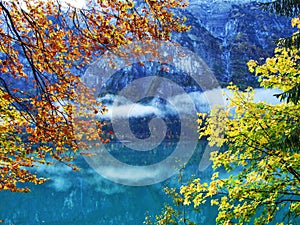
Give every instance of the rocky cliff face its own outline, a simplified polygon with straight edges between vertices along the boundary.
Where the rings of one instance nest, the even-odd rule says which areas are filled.
[[[277,39],[282,37],[286,37],[294,32],[290,25],[290,19],[269,14],[268,12],[263,11],[256,1],[244,0],[236,0],[226,1],[214,0],[212,1],[191,1],[190,5],[183,13],[187,18],[187,24],[191,25],[191,29],[188,33],[177,34],[173,37],[182,44],[202,57],[212,70],[219,81],[223,85],[231,81],[242,86],[253,85],[257,85],[256,80],[248,71],[245,63],[251,59],[259,60],[271,56]]]
[[[137,63],[116,71],[107,81],[103,71],[105,64],[96,64],[94,70],[91,65],[85,75],[85,80],[96,85],[100,91],[99,95],[104,105],[108,106],[109,110],[119,115],[122,120],[125,114],[129,118],[133,118],[131,130],[136,131],[135,135],[143,138],[148,137],[151,133],[147,126],[144,130],[140,127],[148,124],[151,118],[160,117],[164,118],[166,123],[170,120],[171,131],[167,136],[171,139],[177,138],[180,134],[177,128],[178,114],[186,118],[191,118],[193,110],[185,105],[189,97],[193,102],[197,111],[209,111],[210,100],[206,98],[206,91],[217,87],[203,83],[213,77],[217,78],[217,82],[210,82],[225,87],[230,81],[243,88],[250,85],[254,87],[258,85],[256,77],[248,72],[246,64],[251,58],[263,62],[265,58],[272,56],[275,46],[275,41],[281,37],[286,37],[292,34],[293,30],[290,25],[290,19],[273,15],[263,11],[256,2],[252,2],[245,0],[234,0],[228,1],[212,0],[198,2],[193,0],[189,7],[176,13],[187,17],[187,24],[192,26],[187,33],[174,33],[172,38],[186,48],[195,55],[199,56],[206,64],[197,62],[196,57],[188,57],[183,61],[185,65],[181,71],[175,63],[170,63],[176,67],[169,66],[168,71],[163,70],[160,62],[146,62],[144,68]],[[121,91],[129,86],[138,79],[152,76],[161,77],[171,81],[181,87],[189,95],[185,97],[174,89],[169,83],[165,84],[162,79],[148,79],[134,88],[129,88],[132,98],[125,98],[116,105],[112,105],[113,100]],[[175,115],[167,101],[175,103],[180,107],[179,113]],[[103,81],[93,83],[89,71]],[[183,59],[174,53],[166,52],[171,56],[173,61]],[[214,93],[213,100],[223,98]],[[121,111],[125,108],[135,108],[137,112],[133,110]],[[197,68],[201,64],[202,69],[200,74]],[[106,116],[104,119],[109,121],[112,117]],[[195,120],[191,119],[188,124],[193,124]],[[164,56],[164,48],[159,52]],[[143,102],[143,98],[148,100]]]
[[[176,14],[187,17],[186,24],[191,26],[190,31],[183,33],[174,33],[171,38],[202,58],[211,70],[221,86],[226,86],[230,81],[242,87],[253,86],[258,86],[257,80],[254,75],[249,73],[246,64],[251,58],[262,62],[266,58],[272,56],[273,51],[276,46],[275,42],[280,38],[290,36],[294,31],[290,24],[290,18],[273,15],[265,11],[258,5],[257,1],[249,0],[213,0],[209,1],[203,0],[192,0],[187,8],[176,12]],[[118,75],[106,85],[106,91],[113,88],[112,92],[120,87],[124,87],[135,79],[141,76],[148,76],[152,73],[165,77],[166,73],[157,71],[151,65],[147,72],[142,72],[134,73],[134,71],[127,70],[127,72],[121,71],[117,72]],[[191,91],[195,91],[193,85],[186,79],[186,75],[178,73],[176,74],[169,74],[166,78],[172,77],[174,81]],[[141,70],[145,71],[145,67]]]

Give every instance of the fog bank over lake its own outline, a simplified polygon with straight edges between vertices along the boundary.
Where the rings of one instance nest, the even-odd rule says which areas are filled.
[[[182,114],[190,114],[190,109],[184,104],[192,99],[198,112],[209,112],[211,108],[211,103],[224,105],[228,104],[227,98],[230,99],[231,95],[228,89],[214,89],[214,90],[203,92],[191,92],[187,95],[177,95],[165,100],[165,102],[158,98],[154,97],[153,96],[152,100],[146,103],[140,102],[135,103],[123,97],[119,98],[118,105],[114,104],[114,100],[116,96],[109,94],[99,99],[108,107],[108,113],[104,114],[101,118],[108,119],[114,118],[145,117],[151,115],[155,115],[159,117],[165,117],[169,115],[173,115],[177,113]],[[255,88],[254,102],[265,102],[269,104],[277,104],[281,102],[274,95],[282,92],[276,89]],[[223,99],[215,99],[213,103],[211,100],[214,96],[220,97],[220,92],[224,92]],[[172,105],[180,105],[180,111],[175,111]]]

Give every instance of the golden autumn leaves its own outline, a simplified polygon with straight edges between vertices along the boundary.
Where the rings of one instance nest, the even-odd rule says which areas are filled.
[[[282,101],[276,105],[254,100],[254,89],[250,87],[242,91],[235,85],[228,86],[230,94],[226,99],[228,104],[224,107],[214,107],[209,114],[198,113],[199,135],[207,140],[209,145],[222,147],[219,151],[211,152],[211,158],[214,170],[208,182],[199,178],[193,178],[179,188],[166,188],[165,192],[172,197],[176,208],[166,205],[162,213],[155,218],[155,223],[151,222],[150,217],[146,217],[146,224],[199,224],[194,222],[195,214],[189,211],[195,209],[197,213],[210,205],[217,209],[216,224],[228,225],[235,224],[248,224],[263,225],[271,223],[280,225],[289,224],[295,224],[299,221],[300,211],[300,119],[300,90],[299,49],[295,46],[288,47],[277,47],[274,52],[274,56],[266,59],[262,65],[253,60],[248,62],[248,69],[259,77],[260,86],[277,90],[278,94],[269,97],[277,97]],[[300,19],[295,17],[292,21],[292,26],[300,27]]]
[[[134,41],[139,41],[155,39],[164,40],[169,40],[171,32],[175,31],[180,32],[188,29],[183,23],[183,18],[177,18],[172,12],[172,8],[185,7],[186,3],[181,0],[159,1],[154,0],[142,2],[139,6],[135,6],[133,1],[112,0],[108,1],[90,1],[85,8],[66,7],[55,1],[24,0],[20,2],[12,0],[0,1],[0,126],[0,190],[23,191],[29,191],[29,188],[20,188],[17,184],[30,182],[36,184],[44,183],[46,179],[38,178],[31,168],[43,164],[52,164],[54,158],[71,166],[76,170],[76,166],[70,163],[74,157],[77,150],[89,148],[89,142],[108,142],[102,132],[100,124],[90,124],[93,119],[106,110],[96,99],[89,88],[84,86],[80,78],[85,66],[105,51],[117,49]]]
[[[283,97],[281,104],[274,105],[263,102],[254,102],[254,88],[249,88],[241,92],[235,85],[228,86],[232,96],[228,98],[228,105],[224,108],[215,108],[209,115],[199,114],[200,137],[206,137],[210,145],[224,146],[223,150],[211,153],[211,158],[215,172],[209,185],[198,178],[181,187],[179,198],[184,206],[191,205],[195,208],[199,208],[208,201],[218,207],[217,224],[267,224],[275,220],[276,215],[280,215],[281,223],[276,224],[293,224],[300,215],[300,159],[299,148],[300,144],[299,133],[300,103],[295,98],[290,101],[287,100],[288,96]],[[266,88],[277,88],[278,93],[293,90],[299,85],[299,50],[294,47],[289,48],[276,48],[274,57],[266,59],[265,63],[261,65],[254,61],[248,62],[249,70],[256,73],[260,78],[260,85]],[[224,170],[230,173],[219,176],[219,172]],[[288,220],[283,216],[288,215]]]
[[[16,182],[31,182],[37,184],[43,183],[46,179],[39,179],[34,175],[24,168],[33,166],[33,162],[38,161],[40,159],[33,160],[29,153],[30,150],[27,147],[22,138],[22,135],[24,127],[28,126],[28,123],[21,113],[9,104],[11,103],[2,89],[0,89],[0,109],[1,107],[0,128],[1,132],[0,139],[0,160],[1,158],[0,167],[1,181],[0,186],[1,190],[22,191],[28,191],[28,188],[16,188]]]

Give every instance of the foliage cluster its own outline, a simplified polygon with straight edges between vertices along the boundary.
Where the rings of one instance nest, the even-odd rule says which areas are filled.
[[[254,102],[254,90],[250,87],[241,92],[234,84],[228,87],[231,93],[227,98],[228,104],[224,107],[216,107],[208,114],[199,114],[199,128],[200,138],[206,138],[211,146],[225,147],[219,152],[215,151],[211,155],[214,172],[209,182],[204,182],[200,178],[192,179],[177,190],[173,188],[167,188],[166,193],[172,196],[175,207],[167,205],[161,214],[157,216],[155,224],[196,224],[190,220],[194,218],[187,212],[191,207],[199,211],[204,204],[208,203],[218,209],[216,224],[253,224],[260,225],[272,223],[281,224],[298,224],[300,213],[300,112],[299,84],[300,80],[299,63],[300,57],[297,42],[294,38],[297,33],[292,36],[290,45],[278,46],[274,52],[274,56],[265,60],[264,64],[260,65],[255,61],[251,60],[247,64],[250,71],[256,74],[262,87],[279,90],[275,96],[281,100],[280,104],[273,105],[266,102]],[[298,1],[275,1],[283,4],[297,4],[295,10],[298,10]],[[300,27],[300,19],[295,17],[292,21],[292,26]],[[153,224],[148,216],[146,223]],[[288,5],[285,10],[291,9]]]
[[[171,32],[180,32],[188,29],[183,23],[184,19],[174,16],[173,9],[187,6],[186,2],[170,0],[165,1],[147,0],[136,5],[133,0],[112,0],[108,1],[92,0],[88,2],[84,8],[79,8],[54,0],[24,0],[20,1],[10,0],[0,0],[0,128],[0,190],[23,191],[29,191],[29,188],[23,188],[18,184],[30,182],[37,184],[43,183],[46,179],[38,179],[31,168],[43,164],[50,164],[57,160],[67,164],[77,170],[75,166],[70,163],[78,149],[88,148],[86,141],[98,141],[107,142],[107,138],[102,138],[101,123],[96,126],[91,123],[91,119],[105,111],[104,107],[98,102],[90,89],[84,85],[80,78],[83,68],[106,51],[112,51],[135,41],[160,40],[166,41],[170,39]]]

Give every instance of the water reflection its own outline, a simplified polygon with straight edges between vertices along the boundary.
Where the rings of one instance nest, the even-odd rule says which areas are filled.
[[[22,193],[0,192],[0,218],[5,220],[4,224],[25,225],[45,224],[46,225],[82,225],[86,224],[93,225],[123,225],[143,224],[146,211],[151,215],[158,214],[161,210],[165,201],[169,201],[162,191],[163,185],[178,185],[175,177],[160,183],[152,185],[138,187],[126,186],[112,182],[102,177],[92,169],[88,165],[83,158],[78,158],[76,162],[82,169],[78,172],[74,172],[69,168],[59,163],[53,167],[42,167],[38,169],[39,173],[51,178],[51,181],[39,186],[32,186],[32,193]],[[108,146],[112,154],[120,159],[134,161],[138,161],[141,157],[130,152],[119,143],[111,143]],[[190,175],[195,173],[202,176],[207,172],[200,172],[198,169],[200,156],[204,144],[200,143],[185,173],[186,180]],[[149,153],[149,160],[159,156],[160,160],[166,157],[172,152],[177,143],[167,142],[159,146],[156,151]],[[213,216],[209,216],[205,211],[195,215],[198,221],[212,221],[208,224],[214,224]],[[206,174],[208,178],[210,174]]]

